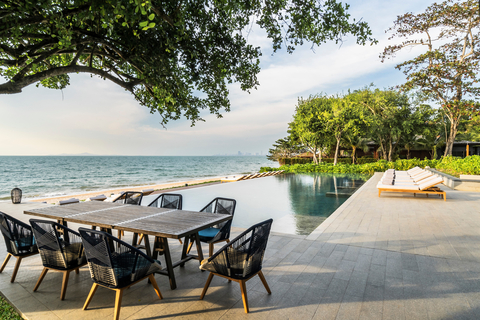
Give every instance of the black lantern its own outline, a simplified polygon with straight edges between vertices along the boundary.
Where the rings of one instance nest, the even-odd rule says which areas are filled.
[[[22,194],[22,190],[18,188],[14,188],[13,190],[12,188],[11,195],[12,202],[13,204],[17,204],[21,203]]]

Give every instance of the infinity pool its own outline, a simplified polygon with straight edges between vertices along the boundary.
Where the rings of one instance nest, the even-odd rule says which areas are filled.
[[[247,228],[251,225],[273,217],[272,231],[291,234],[308,235],[314,230],[344,202],[364,181],[368,180],[369,176],[363,175],[340,175],[313,173],[311,174],[286,174],[243,181],[226,183],[178,191],[173,190],[169,192],[183,194],[183,210],[199,210],[215,197],[234,198],[237,202],[236,209],[232,225],[236,227]],[[141,203],[148,204],[156,196],[147,196]]]

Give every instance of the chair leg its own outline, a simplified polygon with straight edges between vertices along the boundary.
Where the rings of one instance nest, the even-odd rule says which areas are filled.
[[[64,300],[68,283],[69,277],[69,275],[70,271],[64,271],[62,285],[60,300]]]
[[[151,274],[148,276],[151,283],[154,288],[156,293],[159,298],[159,299],[163,299],[163,297],[161,293],[157,283],[155,279],[154,274]]]
[[[190,251],[194,243],[194,241],[191,237],[189,240],[190,241],[188,245],[187,252],[186,252],[187,254],[191,252]],[[187,241],[186,239],[185,241]]]
[[[21,260],[22,262],[22,257],[17,257],[17,260],[12,274],[11,281],[9,282],[13,283],[16,277],[18,270],[20,266]]]
[[[272,294],[271,293],[270,289],[262,272],[263,271],[259,271],[259,273],[258,274],[264,286],[268,293],[268,294]]]
[[[114,320],[118,320],[119,318],[121,305],[123,293],[123,289],[116,289],[115,309],[114,314]]]
[[[97,283],[93,283],[92,287],[83,307],[83,310],[86,310],[94,295],[98,287],[98,285]]]
[[[144,235],[142,234],[140,234],[137,244],[138,245],[140,245],[143,239],[144,239]]]
[[[213,243],[209,243],[209,256],[210,258],[213,254],[214,249],[214,245]]]
[[[210,273],[208,278],[201,295],[200,298],[200,300],[203,300],[204,297],[213,278],[214,274],[212,273]]]
[[[240,283],[241,292],[242,294],[242,298],[244,306],[245,313],[249,313],[248,300],[246,286],[246,281],[242,280],[238,283]]]
[[[9,260],[12,256],[12,254],[8,253],[7,254],[7,255],[0,269],[0,273],[3,272],[3,271]]]
[[[41,273],[41,274],[38,279],[36,284],[33,290],[34,292],[36,291],[43,280],[48,271],[48,268],[44,267],[44,268]]]

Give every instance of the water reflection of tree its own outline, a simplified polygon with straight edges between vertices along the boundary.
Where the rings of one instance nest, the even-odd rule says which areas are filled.
[[[308,174],[300,174],[279,176],[280,181],[289,181],[289,193],[291,208],[296,225],[296,233],[305,235],[309,234],[342,204],[348,198],[338,197],[326,197],[326,193],[342,190],[350,186],[359,186],[361,182],[368,179],[368,177],[361,175],[331,174],[325,173],[310,173]]]

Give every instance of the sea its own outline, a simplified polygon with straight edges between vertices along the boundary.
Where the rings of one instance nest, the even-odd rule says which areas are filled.
[[[246,174],[256,172],[263,166],[278,167],[278,163],[270,161],[264,156],[0,156],[0,200],[10,199],[10,193],[13,188],[17,187],[21,189],[24,198],[52,197],[101,190],[134,186],[143,186],[208,178],[212,178],[238,174]]]

